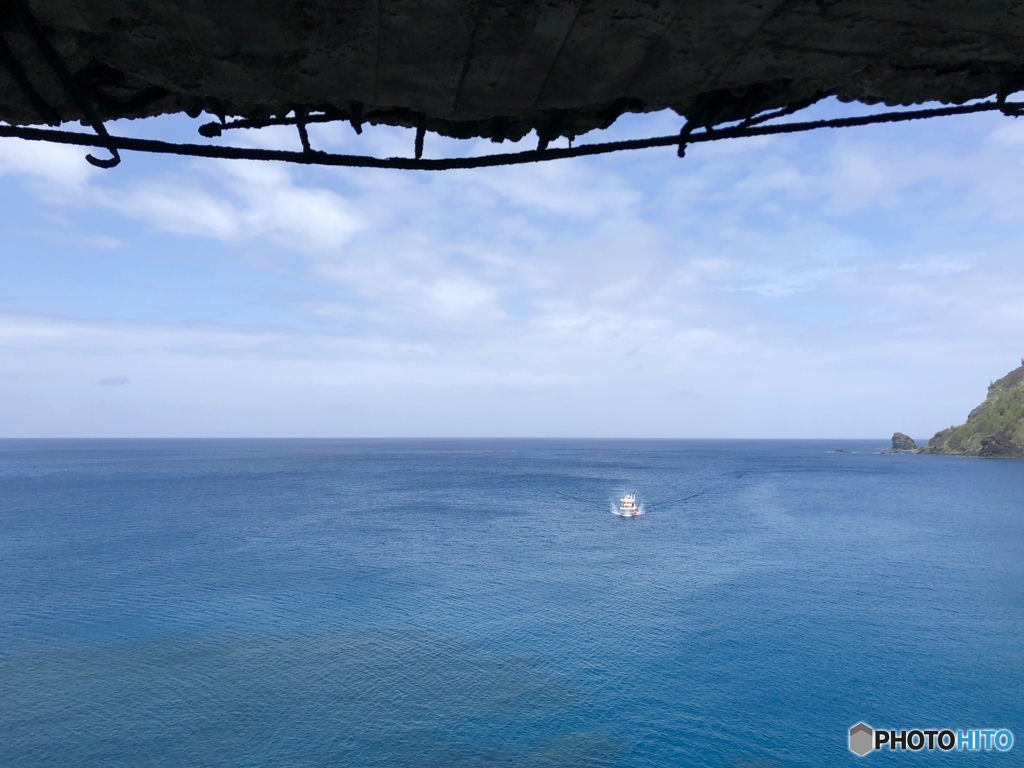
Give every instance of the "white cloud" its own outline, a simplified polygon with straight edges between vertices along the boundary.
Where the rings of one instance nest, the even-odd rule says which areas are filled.
[[[751,292],[765,297],[778,298],[788,297],[798,293],[814,290],[826,283],[841,277],[853,275],[857,272],[857,268],[852,266],[842,267],[836,264],[823,266],[802,267],[798,265],[773,271],[750,270],[735,290]]]
[[[235,163],[224,162],[205,166],[198,177],[208,183],[201,186],[193,179],[159,178],[136,183],[125,188],[98,187],[94,192],[95,200],[125,215],[145,221],[158,230],[179,234],[203,236],[225,241],[238,242],[251,238],[270,237],[289,250],[305,252],[329,252],[343,247],[362,226],[353,208],[341,195],[323,188],[306,188],[296,183],[291,172],[278,164],[249,162]]]
[[[319,252],[337,249],[346,244],[362,226],[354,207],[341,195],[323,188],[306,188],[296,183],[291,172],[280,164],[262,163],[236,163],[225,162],[219,164],[225,175],[227,184],[244,203],[239,215],[244,231],[251,236],[268,234],[276,238],[283,246],[294,250]]]
[[[905,178],[898,180],[891,168],[884,167],[870,147],[843,143],[833,154],[828,175],[831,182],[829,207],[840,213],[851,213],[877,201],[880,195],[898,183],[907,183]]]
[[[435,281],[427,287],[427,294],[430,300],[430,304],[442,315],[461,315],[494,301],[496,294],[494,289],[479,282],[462,277],[460,278],[443,278]]]
[[[83,159],[88,150],[84,148],[33,141],[6,138],[0,140],[0,176],[11,175],[21,175],[45,183],[48,187],[66,192],[80,191],[97,170]]]
[[[788,164],[779,164],[747,175],[734,187],[737,193],[753,198],[765,199],[782,192],[792,195],[798,195],[805,190],[809,182],[808,178],[795,167]]]
[[[1004,121],[1000,125],[989,133],[988,140],[1000,148],[1012,148],[1024,143],[1024,124],[1018,119]]]
[[[503,200],[541,212],[576,217],[592,218],[602,215],[622,216],[639,201],[639,196],[627,181],[614,174],[596,172],[591,167],[577,161],[497,168],[491,172],[481,171],[464,172],[460,177],[466,182],[488,190]]]
[[[204,236],[222,240],[237,240],[243,231],[238,213],[230,201],[200,189],[177,184],[143,183],[127,190],[104,191],[98,196],[106,205],[125,215],[147,221],[161,231],[179,234]]]
[[[80,290],[63,306],[0,316],[0,403],[35,402],[36,421],[0,408],[0,422],[43,432],[48,403],[63,414],[46,423],[90,433],[107,406],[127,409],[109,423],[142,433],[305,434],[612,434],[792,436],[929,433],[959,416],[974,373],[986,381],[1020,356],[1024,277],[1016,247],[1024,188],[1009,136],[984,124],[972,137],[908,140],[896,131],[763,139],[692,148],[684,160],[659,152],[487,171],[433,174],[297,169],[270,163],[163,161],[142,180],[116,171],[96,176],[75,149],[42,171],[16,161],[1,167],[89,210],[116,233],[123,247],[94,261],[114,285],[102,300]],[[316,128],[313,140],[350,150],[410,154],[411,132],[368,130],[358,139],[342,126]],[[154,269],[169,264],[144,246],[155,230],[190,256],[188,270]],[[229,242],[261,253],[243,269],[205,241]],[[191,307],[196,284],[228,286],[201,307]],[[123,269],[146,294],[116,293]],[[119,377],[132,382],[115,390],[95,382]],[[61,163],[73,163],[82,176],[61,177]],[[956,378],[946,376],[950,357],[958,361]],[[293,141],[280,130],[262,141]],[[921,381],[937,389],[923,399]],[[914,408],[916,423],[901,421]]]
[[[959,274],[970,271],[974,266],[975,257],[963,255],[936,255],[918,261],[906,262],[899,265],[898,269],[923,275],[938,276],[946,276]]]

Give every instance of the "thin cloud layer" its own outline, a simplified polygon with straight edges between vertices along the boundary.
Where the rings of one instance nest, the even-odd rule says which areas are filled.
[[[0,144],[0,178],[18,177],[35,184],[34,189],[36,193],[80,191],[97,170],[83,161],[83,150],[75,147],[17,140],[2,140]]]
[[[183,178],[181,173],[137,182],[125,188],[102,187],[96,190],[92,200],[128,217],[141,220],[156,230],[174,234],[193,235],[231,242],[268,237],[287,249],[315,252],[328,251],[342,247],[362,225],[344,197],[327,189],[296,186],[288,170],[272,164],[224,163],[198,165],[190,178]]]
[[[1024,133],[990,115],[962,120],[692,147],[682,162],[668,150],[497,170],[442,174],[296,169],[277,164],[126,158],[123,169],[98,174],[67,148],[33,145],[33,164],[17,159],[16,142],[0,142],[0,173],[19,252],[35,254],[31,263],[3,256],[18,291],[0,291],[1,420],[10,434],[612,435],[769,437],[883,436],[897,429],[923,437],[959,418],[989,380],[1013,365],[1023,352],[1024,270],[1016,250],[1023,182],[1015,149]],[[96,401],[77,383],[122,379],[118,400]],[[312,134],[323,146],[351,150],[357,139],[329,125]],[[389,131],[369,140],[384,153],[407,152],[405,131]],[[431,138],[431,152],[475,153],[488,148]],[[64,245],[38,234],[60,216]],[[281,132],[265,138],[278,144],[293,140]]]

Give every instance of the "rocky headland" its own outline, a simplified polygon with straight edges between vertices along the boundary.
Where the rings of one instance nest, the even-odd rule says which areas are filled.
[[[952,426],[937,433],[918,453],[969,456],[1017,458],[1024,458],[1024,358],[1022,365],[990,385],[985,400],[970,413],[965,423],[959,426]]]

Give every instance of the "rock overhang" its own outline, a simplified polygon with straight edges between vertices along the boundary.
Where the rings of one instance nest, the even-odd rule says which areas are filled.
[[[6,51],[0,71],[0,119],[15,125],[47,123],[39,103],[49,106],[61,122],[87,118],[80,103],[54,73],[28,27],[37,24],[99,119],[134,118],[178,112],[259,118],[320,111],[355,123],[400,125],[459,138],[519,139],[534,130],[545,139],[571,137],[609,126],[623,113],[672,109],[695,125],[712,125],[829,94],[842,100],[901,105],[935,102],[956,103],[1014,90],[1024,84],[1024,6],[1004,0],[914,2],[798,0],[687,2],[683,0],[348,0],[249,0],[10,0],[0,14]]]

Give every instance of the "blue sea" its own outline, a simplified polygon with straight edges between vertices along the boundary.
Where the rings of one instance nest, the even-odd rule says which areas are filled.
[[[530,768],[1024,765],[1024,462],[883,454],[886,441],[590,441],[581,440],[93,441],[0,441],[0,766],[34,767],[207,766]],[[860,720],[879,728],[1010,728],[1019,742],[1006,753],[874,753],[860,759],[847,750],[847,729]],[[646,514],[622,520],[609,512],[625,491],[634,491]]]

